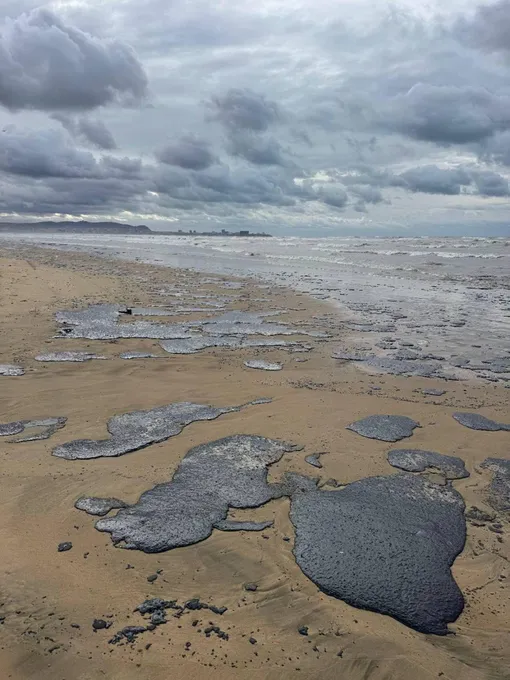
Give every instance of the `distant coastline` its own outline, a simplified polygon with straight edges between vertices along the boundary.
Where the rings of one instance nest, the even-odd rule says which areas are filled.
[[[235,232],[228,231],[224,229],[220,231],[207,231],[185,230],[169,231],[153,230],[145,225],[130,225],[113,222],[106,222],[68,221],[63,222],[47,221],[26,223],[0,223],[0,232],[29,233],[38,233],[42,232],[53,233],[74,233],[117,234],[150,234],[180,236],[207,236],[230,237],[259,237],[268,238],[273,235],[264,232],[254,233],[247,230],[242,230]]]

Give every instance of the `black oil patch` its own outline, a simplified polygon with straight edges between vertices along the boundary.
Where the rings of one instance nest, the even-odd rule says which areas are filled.
[[[510,431],[510,424],[506,424],[497,422],[477,413],[461,412],[453,413],[453,418],[462,425],[468,428],[483,431]]]
[[[170,482],[159,484],[142,494],[137,503],[118,512],[116,516],[99,520],[95,525],[98,530],[110,533],[114,544],[127,548],[153,553],[196,543],[209,537],[214,527],[229,527],[225,522],[229,508],[256,508],[275,498],[284,495],[281,486],[267,484],[268,466],[281,459],[285,452],[296,450],[295,446],[286,442],[248,435],[236,435],[192,448],[184,457]]]
[[[411,437],[415,428],[420,427],[419,423],[410,418],[405,416],[383,415],[374,415],[361,419],[349,425],[345,428],[353,431],[362,436],[383,441],[395,442],[405,438]]]
[[[470,473],[466,470],[464,461],[457,457],[443,455],[439,453],[425,450],[413,449],[395,449],[388,452],[387,457],[389,464],[396,468],[410,472],[423,472],[430,468],[437,470],[444,474],[447,479],[459,479],[468,477]]]
[[[343,600],[353,606],[386,614],[417,630],[426,633],[447,634],[447,623],[455,621],[462,611],[464,603],[463,596],[451,574],[450,568],[456,556],[462,551],[465,541],[464,501],[452,487],[431,484],[423,477],[402,473],[393,476],[368,478],[349,484],[340,490],[330,491],[311,490],[295,493],[291,498],[291,519],[296,531],[294,554],[301,569],[324,593]]]
[[[144,448],[155,443],[161,442],[180,433],[185,426],[198,421],[213,420],[221,415],[232,412],[237,412],[250,404],[221,408],[188,402],[178,402],[145,411],[135,411],[112,417],[108,422],[107,428],[111,438],[100,440],[75,440],[56,447],[52,452],[54,456],[71,460],[118,456]]]
[[[491,507],[498,511],[506,512],[510,511],[510,460],[494,458],[487,458],[479,467],[490,470],[494,473],[493,477],[488,489],[487,495],[487,499]]]

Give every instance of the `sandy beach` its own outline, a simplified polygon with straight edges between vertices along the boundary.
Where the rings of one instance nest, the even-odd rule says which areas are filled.
[[[47,440],[14,444],[0,437],[2,504],[0,532],[3,547],[0,646],[1,677],[16,680],[123,680],[204,679],[219,671],[224,679],[322,678],[427,680],[433,678],[510,679],[509,517],[498,512],[499,533],[485,523],[467,522],[466,546],[451,569],[465,600],[465,608],[446,636],[424,635],[382,614],[355,608],[320,591],[296,564],[293,553],[294,529],[289,518],[289,500],[283,497],[253,510],[230,510],[229,519],[275,522],[261,532],[216,531],[201,543],[154,554],[116,548],[109,535],[94,529],[95,518],[73,507],[80,496],[116,497],[131,505],[152,486],[169,480],[190,448],[235,434],[249,434],[287,441],[304,447],[269,467],[269,480],[277,480],[288,470],[344,485],[371,476],[396,474],[385,458],[391,448],[411,447],[462,457],[471,476],[452,482],[467,504],[495,513],[487,504],[486,490],[493,473],[479,466],[486,457],[508,458],[510,433],[477,431],[462,426],[451,417],[455,411],[473,411],[500,422],[509,422],[510,391],[501,384],[368,374],[351,363],[330,358],[333,351],[350,347],[339,310],[290,290],[188,271],[96,258],[87,255],[20,247],[0,250],[0,363],[21,365],[26,374],[15,377],[0,376],[0,422],[66,417],[66,425]],[[197,296],[223,300],[224,311],[264,312],[281,310],[280,321],[325,334],[287,337],[313,346],[309,352],[292,352],[285,348],[211,348],[189,355],[165,354],[156,339],[87,340],[57,337],[56,312],[101,303],[146,307],[197,307]],[[206,422],[193,422],[177,436],[119,457],[71,461],[50,455],[53,448],[74,439],[105,439],[107,421],[115,415],[186,401],[224,408],[264,398],[272,399]],[[227,608],[225,614],[189,610],[137,638],[132,644],[109,644],[113,632],[144,621],[134,610],[147,597],[186,602],[193,598]],[[408,416],[421,424],[411,438],[398,444],[364,438],[345,428],[353,421],[376,414]],[[70,350],[96,353],[107,359],[73,363],[35,361],[36,354]],[[248,369],[243,363],[251,358],[282,363],[282,371]],[[155,353],[162,358],[124,360],[118,356],[127,351]],[[171,324],[203,318],[203,311],[170,317]],[[219,626],[229,639],[203,634],[207,626]],[[320,453],[321,468],[310,467],[304,456]],[[424,396],[422,389],[445,389],[444,396]],[[95,618],[112,625],[105,629],[93,630]],[[58,544],[71,541],[72,549],[58,553]]]

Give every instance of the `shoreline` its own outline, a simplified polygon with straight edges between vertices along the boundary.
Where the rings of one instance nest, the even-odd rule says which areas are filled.
[[[37,244],[42,248],[87,253],[119,261],[140,261],[157,266],[188,268],[200,274],[214,271],[217,275],[246,278],[303,293],[314,299],[332,304],[342,315],[344,334],[350,332],[349,343],[358,355],[368,355],[370,361],[364,367],[394,373],[404,369],[404,374],[510,383],[510,359],[506,340],[510,329],[506,290],[510,284],[503,264],[505,256],[489,243],[485,245],[490,252],[471,258],[459,242],[448,252],[443,251],[445,244],[411,245],[400,251],[390,242],[377,247],[372,243],[346,244],[345,249],[325,240],[310,244],[310,251],[295,243],[262,244],[253,252],[246,241],[240,250],[223,240],[217,248],[213,240],[169,238],[171,243],[140,237],[121,239],[117,238],[52,240]],[[405,364],[395,365],[391,360],[402,356]],[[38,241],[24,240],[30,246]]]
[[[169,674],[204,679],[219,669],[225,678],[338,678],[408,678],[411,674],[419,680],[435,677],[503,678],[510,661],[506,643],[510,613],[500,575],[510,576],[508,542],[486,528],[468,525],[467,545],[452,567],[468,606],[451,628],[457,636],[444,638],[422,635],[386,616],[353,607],[322,593],[299,569],[292,554],[292,527],[285,498],[253,510],[231,512],[234,519],[274,520],[274,526],[261,533],[216,532],[204,542],[155,555],[115,549],[108,535],[94,530],[94,518],[73,508],[80,495],[113,496],[131,503],[152,486],[168,480],[189,448],[233,434],[255,434],[303,445],[303,452],[286,455],[270,469],[270,479],[278,480],[285,470],[339,480],[342,485],[369,476],[395,473],[386,460],[386,451],[399,446],[362,438],[344,428],[354,420],[378,413],[405,415],[420,421],[421,427],[404,445],[463,457],[472,476],[453,484],[469,505],[485,508],[484,491],[491,475],[478,467],[486,456],[507,457],[508,433],[465,430],[450,417],[455,410],[475,410],[503,422],[509,410],[510,391],[498,385],[364,373],[351,364],[331,359],[331,351],[339,346],[348,349],[342,317],[326,302],[258,282],[52,250],[19,247],[16,253],[0,248],[1,295],[0,363],[22,363],[27,373],[17,378],[0,377],[2,421],[67,416],[67,425],[45,441],[11,445],[0,439],[3,464],[4,508],[1,532],[6,552],[3,571],[5,597],[0,662],[12,680],[94,677],[161,680]],[[193,294],[230,299],[222,310],[269,311],[283,309],[282,322],[331,333],[332,338],[303,337],[314,349],[298,354],[279,348],[229,349],[218,347],[187,355],[168,355],[161,359],[121,360],[121,351],[148,351],[164,355],[157,339],[84,340],[56,337],[55,312],[101,302],[142,306],[189,304]],[[266,397],[273,401],[186,427],[179,436],[118,458],[68,462],[51,456],[51,448],[77,438],[104,438],[109,417],[182,400],[227,407]],[[190,617],[173,620],[125,647],[108,645],[109,633],[125,625],[139,623],[132,610],[148,596],[184,600],[195,597],[229,607],[227,614],[214,620],[229,631],[229,641],[204,637],[191,626]],[[35,362],[35,354],[64,350],[91,351],[109,359],[80,364]],[[284,369],[275,373],[244,368],[243,362],[250,358],[281,362]],[[303,457],[324,451],[321,470],[313,470]],[[111,631],[92,631],[91,622],[96,618],[114,622]],[[423,388],[446,388],[444,397],[426,397]],[[191,313],[165,321],[193,321],[204,313]],[[72,540],[72,551],[57,553],[58,543]],[[256,593],[243,591],[243,583],[258,582]],[[164,570],[152,584],[146,578],[159,569]],[[309,637],[296,632],[303,625],[309,626]]]

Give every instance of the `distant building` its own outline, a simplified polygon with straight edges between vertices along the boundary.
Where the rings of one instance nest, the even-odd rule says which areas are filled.
[[[249,236],[250,234],[249,230],[241,230],[239,233],[240,236]]]

